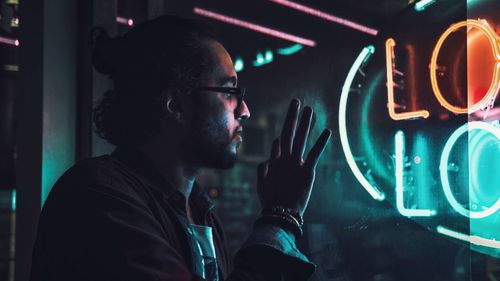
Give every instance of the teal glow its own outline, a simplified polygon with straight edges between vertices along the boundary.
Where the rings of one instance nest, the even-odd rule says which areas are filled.
[[[492,134],[500,141],[500,129],[488,123],[478,121],[474,121],[463,125],[456,130],[450,137],[446,143],[442,153],[439,170],[440,170],[441,181],[445,196],[452,207],[460,214],[466,217],[475,219],[488,217],[500,209],[500,198],[490,207],[483,210],[475,211],[471,211],[463,207],[456,199],[451,190],[448,175],[448,162],[449,156],[454,145],[460,136],[465,133],[474,130],[484,130]]]
[[[256,56],[254,61],[252,62],[253,66],[258,67],[272,62],[274,58],[273,52],[269,50],[267,50],[264,54],[260,53],[257,53],[257,56]]]
[[[256,58],[253,62],[253,65],[257,67],[265,64],[264,62],[264,60],[265,62],[264,57],[262,53],[258,53],[256,56]]]
[[[264,62],[264,55],[263,57],[262,53],[258,53],[260,54],[257,54],[256,58],[256,62],[260,64],[263,64]]]
[[[42,182],[41,201],[42,207],[49,194],[52,187],[60,175],[58,172],[59,168],[60,168],[54,154],[59,153],[54,150],[54,153],[45,155],[42,161]]]
[[[435,3],[437,1],[435,0],[421,0],[415,4],[414,9],[419,12],[420,12],[424,11],[427,7]]]
[[[42,161],[42,170],[41,203],[42,207],[47,198],[53,186],[56,182],[59,177],[70,167],[74,164],[74,160],[73,155],[69,152],[68,143],[62,143],[64,138],[57,139],[53,134],[51,137],[53,141],[52,143],[46,142],[46,146],[44,143],[44,149]]]
[[[11,206],[11,209],[14,213],[16,210],[16,190],[14,190],[16,189],[12,190]]]
[[[268,64],[272,62],[274,58],[272,51],[268,50],[266,50],[264,54],[259,52],[258,54],[257,52],[256,58],[253,62],[253,66],[258,67],[263,65]]]
[[[404,206],[404,168],[405,146],[405,134],[401,131],[397,131],[395,135],[395,160],[396,194],[396,205],[398,210],[403,216],[410,217],[427,217],[435,215],[436,211],[432,210],[422,209],[409,209]]]
[[[467,0],[467,7],[470,8],[475,5],[479,3],[480,2],[482,1],[478,0]]]
[[[436,231],[441,234],[449,237],[453,238],[476,245],[481,246],[493,248],[500,249],[500,241],[495,240],[493,239],[489,239],[482,237],[474,235],[469,235],[459,232],[450,229],[442,226],[437,226]]]
[[[243,59],[238,57],[238,58],[235,59],[234,66],[236,72],[239,72],[243,70],[244,68],[244,63]]]
[[[432,160],[433,155],[429,154],[429,139],[421,133],[417,132],[414,137],[413,145],[413,149],[415,156],[413,158],[414,164],[412,167],[413,173],[415,177],[415,187],[418,192],[418,196],[417,201],[421,208],[432,209],[436,207],[437,205],[432,197],[432,188],[434,179],[434,175],[431,173],[431,169],[430,164]]]
[[[457,232],[442,226],[437,226],[436,231],[441,234],[452,238],[460,240],[466,242],[470,242],[470,236],[459,232]]]
[[[389,182],[393,182],[393,174],[388,171],[380,156],[380,150],[376,148],[374,144],[376,143],[374,138],[375,134],[371,132],[369,125],[371,120],[369,115],[370,111],[370,106],[372,105],[372,101],[377,92],[377,86],[380,85],[386,74],[385,69],[378,73],[370,84],[366,92],[361,108],[361,119],[359,127],[361,144],[363,147],[363,151],[371,168],[373,169],[373,173]]]
[[[365,189],[375,200],[382,201],[385,199],[385,194],[375,186],[375,184],[369,182],[360,170],[356,163],[349,144],[347,133],[346,120],[347,102],[352,83],[356,74],[362,65],[367,62],[369,57],[373,54],[375,50],[373,46],[368,46],[363,49],[354,62],[348,73],[342,89],[339,107],[339,116],[338,120],[339,124],[339,132],[342,148],[346,157],[346,160],[355,177]]]
[[[488,208],[482,205],[489,205],[493,204],[500,192],[498,188],[500,185],[500,162],[497,160],[500,159],[500,143],[496,137],[488,131],[484,130],[475,130],[469,133],[469,160],[471,172],[469,178],[470,197],[472,202],[475,202],[478,208],[483,209]]]
[[[77,141],[75,126],[77,124],[75,111],[77,100],[75,95],[67,94],[74,90],[76,85],[74,79],[61,79],[61,75],[55,75],[57,72],[50,72],[48,76],[44,80],[46,83],[43,89],[43,103],[42,105],[43,113],[40,117],[42,122],[42,126],[40,132],[42,138],[41,149],[41,182],[41,186],[23,187],[18,188],[37,188],[40,193],[34,192],[33,196],[37,195],[35,199],[43,206],[44,203],[52,187],[60,176],[70,167],[75,164],[75,154],[77,150],[75,147]],[[59,72],[65,69],[69,71],[73,71],[72,65],[65,63],[60,65],[63,69],[58,69]],[[52,53],[58,51],[52,49],[50,55],[57,55]],[[96,146],[92,146],[93,151]],[[72,73],[64,73],[69,75]]]
[[[369,60],[370,59],[372,54],[374,54],[375,50],[375,47],[372,45],[370,45],[364,48],[368,49],[367,50],[369,54],[370,55],[365,56],[365,57],[362,61],[362,65],[366,64]]]
[[[272,62],[274,57],[273,52],[269,50],[268,49],[265,53],[265,61],[268,63]]]
[[[297,44],[290,46],[291,47],[277,49],[277,53],[281,55],[292,55],[298,52],[303,49],[303,45],[299,44]]]

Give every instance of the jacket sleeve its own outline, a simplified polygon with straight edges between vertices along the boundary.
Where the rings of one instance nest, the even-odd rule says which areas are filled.
[[[71,182],[67,183],[63,182],[56,185],[50,195],[42,212],[33,257],[31,281],[49,280],[54,281],[70,280],[121,281],[135,280],[150,281],[170,280],[183,281],[201,281],[201,278],[192,274],[184,256],[178,251],[164,235],[163,229],[146,204],[121,187],[100,183],[81,183]],[[293,276],[288,280],[306,280],[314,268],[297,249],[292,235],[277,227],[265,225],[255,229],[237,255],[234,268],[226,280],[281,280],[282,276]]]
[[[308,260],[297,248],[295,241],[295,236],[291,233],[279,227],[272,225],[261,224],[256,227],[250,235],[248,239],[237,253],[234,263],[234,269],[229,278],[231,280],[306,280],[315,272],[315,265]]]

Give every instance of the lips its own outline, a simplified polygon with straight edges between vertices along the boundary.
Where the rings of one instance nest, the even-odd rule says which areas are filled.
[[[237,134],[234,138],[234,141],[238,142],[242,142],[243,141],[243,137],[241,135]]]
[[[242,142],[243,140],[243,135],[242,137],[243,131],[244,130],[240,129],[238,130],[234,133],[234,135],[233,139],[237,142]]]

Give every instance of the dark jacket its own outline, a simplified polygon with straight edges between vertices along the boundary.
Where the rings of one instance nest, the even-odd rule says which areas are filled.
[[[45,203],[40,217],[37,236],[34,248],[31,281],[130,280],[144,281],[163,280],[200,280],[199,256],[193,252],[193,239],[185,211],[185,199],[181,193],[172,189],[144,155],[133,149],[118,149],[112,154],[81,161],[66,172],[53,187]],[[212,227],[220,280],[279,280],[283,277],[288,280],[305,280],[312,274],[314,267],[296,248],[293,235],[276,226],[264,225],[255,229],[236,257],[234,269],[230,264],[221,225],[213,211],[213,204],[204,191],[195,184],[190,199],[195,223]]]

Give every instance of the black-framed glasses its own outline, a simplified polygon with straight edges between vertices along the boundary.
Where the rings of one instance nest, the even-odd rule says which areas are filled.
[[[236,109],[239,110],[241,109],[241,106],[243,102],[246,90],[246,88],[234,87],[200,87],[194,90],[194,92],[203,91],[215,92],[229,94],[235,96],[237,99],[237,105]]]

